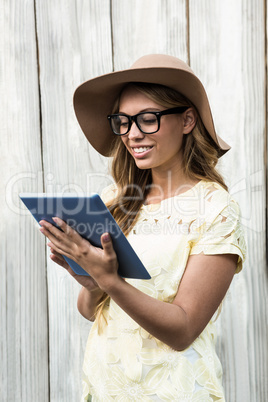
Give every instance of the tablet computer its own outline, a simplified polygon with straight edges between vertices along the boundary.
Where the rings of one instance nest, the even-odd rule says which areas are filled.
[[[125,278],[147,279],[151,278],[149,274],[128,241],[108,209],[97,193],[90,196],[82,196],[71,194],[58,195],[42,193],[20,193],[20,198],[36,220],[36,221],[45,220],[57,227],[56,223],[52,219],[52,217],[59,217],[86,239],[94,246],[101,247],[100,237],[104,232],[108,232],[111,236],[114,248],[117,255],[119,266],[118,271],[119,275]],[[74,261],[67,257],[63,256],[76,274],[83,275],[89,275],[86,271]]]

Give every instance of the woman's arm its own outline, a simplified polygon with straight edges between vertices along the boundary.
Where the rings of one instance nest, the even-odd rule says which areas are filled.
[[[122,279],[118,274],[118,262],[109,234],[102,234],[101,239],[103,249],[94,247],[61,220],[55,220],[62,230],[62,232],[49,223],[43,221],[39,222],[43,227],[41,231],[48,237],[53,244],[49,243],[57,252],[71,258],[90,274],[101,290],[109,295],[127,314],[152,335],[176,350],[185,350],[202,331],[208,323],[220,304],[232,280],[236,269],[237,255],[228,254],[222,255],[193,255],[189,257],[185,272],[179,286],[178,291],[173,303],[166,303],[153,298],[135,288]]]
[[[90,321],[94,321],[95,319],[95,315],[96,309],[102,298],[104,294],[104,292],[100,289],[99,288],[91,291],[88,290],[84,287],[82,287],[79,293],[78,299],[77,302],[77,306],[78,310],[82,316]]]
[[[188,263],[173,303],[166,303],[153,298],[145,294],[118,277],[114,281],[107,285],[104,289],[117,304],[134,320],[149,333],[176,350],[183,350],[191,345],[194,340],[198,337],[208,323],[219,306],[232,280],[236,267],[237,255],[227,254],[225,255],[194,255],[189,257]]]
[[[62,255],[54,250],[51,246],[50,250],[51,254],[50,255],[51,260],[66,269],[66,270],[82,287],[79,293],[77,302],[77,306],[80,313],[87,319],[94,322],[95,316],[95,311],[103,296],[104,292],[99,288],[97,284],[92,277],[77,275],[62,256]]]

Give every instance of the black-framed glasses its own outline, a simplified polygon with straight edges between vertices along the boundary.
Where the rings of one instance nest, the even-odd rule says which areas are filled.
[[[111,127],[114,134],[119,135],[124,135],[130,131],[133,121],[142,133],[147,134],[152,134],[157,132],[160,128],[160,120],[161,116],[165,115],[174,114],[178,114],[182,113],[187,110],[190,106],[184,106],[180,107],[177,107],[160,111],[141,112],[133,116],[128,115],[123,113],[112,114],[107,116]]]

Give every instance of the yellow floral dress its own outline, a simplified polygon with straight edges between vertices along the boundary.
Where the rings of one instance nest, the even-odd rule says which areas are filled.
[[[82,401],[138,401],[142,402],[151,401],[190,401],[194,402],[225,401],[222,385],[222,368],[215,350],[216,334],[213,319],[190,347],[180,353],[153,337],[128,316],[112,299],[104,310],[108,323],[99,335],[96,321],[92,326],[87,343],[83,367],[83,394]],[[182,194],[163,201],[159,204],[143,205],[137,222],[128,236],[129,241],[151,276],[150,280],[126,279],[130,284],[154,298],[169,303],[173,301],[190,255],[202,253],[211,255],[229,253],[239,255],[236,272],[240,271],[245,258],[246,248],[242,227],[240,221],[240,207],[226,190],[216,183],[202,180]],[[115,196],[116,190],[115,186],[109,186],[102,195],[105,203]]]

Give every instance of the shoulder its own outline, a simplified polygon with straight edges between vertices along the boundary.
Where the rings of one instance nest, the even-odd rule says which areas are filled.
[[[115,183],[113,183],[103,189],[100,196],[103,201],[105,204],[110,202],[117,197],[118,193],[118,189]]]
[[[239,204],[230,193],[217,183],[211,182],[205,182],[199,190],[204,193],[200,196],[202,201],[198,223],[191,230],[190,236],[192,243],[192,254],[197,254],[201,252],[205,254],[236,254],[240,257],[238,260],[236,273],[242,269],[242,264],[245,260],[247,251],[244,229],[241,220],[241,213]]]
[[[210,217],[210,222],[213,217],[215,218],[223,212],[228,213],[231,215],[235,215],[240,216],[240,207],[238,203],[232,196],[228,191],[219,184],[215,182],[209,181],[202,181],[201,185],[199,189],[199,202],[202,202],[201,209],[203,206],[203,210],[206,216],[206,217]]]
[[[202,193],[202,195],[206,200],[215,204],[216,203],[224,202],[230,198],[230,193],[223,187],[218,183],[217,182],[209,181],[202,180],[200,184],[200,193]]]

